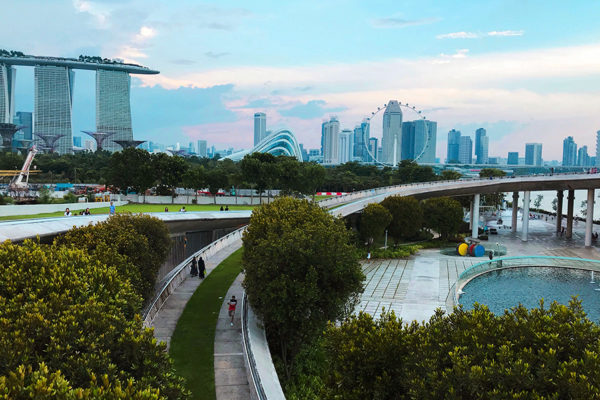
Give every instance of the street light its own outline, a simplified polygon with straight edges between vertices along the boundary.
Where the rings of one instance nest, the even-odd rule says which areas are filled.
[[[386,228],[385,232],[385,236],[384,249],[388,250],[387,249],[387,241],[388,231]]]

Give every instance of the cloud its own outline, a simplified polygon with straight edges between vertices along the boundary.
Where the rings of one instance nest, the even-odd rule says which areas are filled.
[[[486,34],[489,36],[504,37],[517,36],[521,36],[525,35],[523,30],[505,30],[503,31],[491,31]]]
[[[215,59],[223,57],[228,55],[231,53],[225,52],[217,52],[207,51],[209,52],[205,52],[204,55],[211,58],[215,58]]]
[[[238,106],[234,107],[236,108],[257,109],[264,109],[274,107],[275,105],[271,99],[267,98],[259,98],[250,101],[245,104]]]
[[[470,49],[459,49],[453,54],[447,54],[441,53],[438,59],[434,60],[433,61],[434,64],[445,64],[449,63],[454,59],[462,59],[467,57],[469,50]]]
[[[328,113],[339,112],[346,110],[346,107],[326,107],[327,102],[323,100],[311,100],[306,103],[302,104],[298,104],[290,108],[278,111],[283,117],[296,117],[302,119],[313,119],[322,117]]]
[[[405,28],[405,27],[422,25],[434,23],[440,21],[440,18],[436,18],[410,19],[406,19],[399,17],[387,17],[383,18],[373,19],[370,24],[376,28]]]
[[[461,31],[462,32],[456,32],[444,34],[437,35],[436,38],[439,39],[469,39],[481,37],[477,33]]]

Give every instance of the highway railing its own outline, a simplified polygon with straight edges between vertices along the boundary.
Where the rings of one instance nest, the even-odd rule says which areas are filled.
[[[469,281],[479,276],[493,271],[511,268],[534,267],[550,267],[576,269],[600,272],[600,260],[566,257],[542,256],[514,256],[510,257],[502,257],[478,263],[468,268],[460,274],[455,285],[451,288],[449,296],[446,302],[447,309],[451,309],[453,305],[459,304],[459,300],[462,290]]]

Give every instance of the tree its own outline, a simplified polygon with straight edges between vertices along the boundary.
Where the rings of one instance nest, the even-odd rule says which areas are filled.
[[[400,184],[419,182],[426,182],[433,181],[437,179],[436,175],[432,168],[428,166],[421,166],[413,160],[402,160],[398,165],[397,176]]]
[[[323,166],[313,162],[306,162],[304,163],[300,163],[299,184],[298,190],[303,194],[308,195],[312,195],[313,201],[318,188],[322,186],[325,180],[326,172],[325,168]]]
[[[381,236],[392,220],[392,215],[386,208],[379,204],[375,203],[370,203],[363,210],[360,221],[360,231],[362,239],[367,241],[369,248],[374,240]]]
[[[536,209],[538,209],[542,206],[541,205],[543,199],[543,195],[539,194],[538,194],[533,204]]]
[[[114,152],[110,158],[108,182],[112,185],[119,188],[124,192],[130,187],[135,189],[137,193],[144,194],[147,189],[153,186],[154,182],[154,175],[152,170],[151,157],[149,153],[143,149],[131,148],[127,148],[120,152]]]
[[[422,228],[423,224],[423,209],[419,201],[412,197],[391,196],[384,199],[381,204],[392,214],[392,221],[389,226],[389,233],[397,244],[399,241],[414,238]]]
[[[183,183],[186,188],[190,188],[194,190],[196,197],[197,202],[198,190],[206,188],[207,178],[205,170],[203,166],[193,166],[188,169],[183,177]]]
[[[486,178],[493,177],[502,177],[506,176],[506,174],[503,170],[495,168],[483,168],[480,172],[479,176],[482,177],[488,177]]]
[[[350,234],[345,227],[343,221],[333,217],[313,202],[285,197],[254,210],[248,228],[243,237],[244,251],[243,255],[244,287],[253,310],[263,320],[272,350],[281,358],[287,377],[291,373],[295,356],[303,343],[309,343],[323,331],[327,322],[340,319],[353,309],[362,290],[363,276],[354,246],[350,242]]]
[[[170,156],[165,153],[152,154],[152,165],[154,170],[155,178],[158,183],[158,185],[168,190],[173,196],[174,194],[173,190],[176,186],[182,183],[183,177],[187,170],[188,165],[183,157],[177,156]]]
[[[229,184],[227,174],[222,170],[218,168],[209,171],[206,176],[206,181],[208,188],[209,192],[213,195],[214,202],[216,205],[216,196],[220,189],[226,189]]]
[[[443,170],[440,175],[440,179],[443,180],[457,180],[461,178],[463,176],[460,172],[452,170]]]
[[[586,217],[587,215],[587,200],[583,200],[581,203],[581,208],[580,212],[583,217]]]
[[[320,398],[327,399],[588,399],[597,398],[600,391],[600,327],[587,318],[579,301],[573,300],[566,306],[555,303],[530,310],[520,305],[500,315],[494,315],[485,306],[477,305],[470,312],[458,307],[451,315],[446,315],[440,310],[425,324],[405,324],[393,314],[387,314],[376,320],[368,314],[361,314],[341,323],[338,328],[331,323],[324,336],[325,368],[317,380],[325,385]]]
[[[443,240],[447,240],[452,235],[457,234],[463,221],[463,210],[459,202],[453,199],[446,197],[441,197],[439,198],[433,198],[423,202],[424,226],[437,232],[438,232]]]
[[[555,197],[552,201],[552,208],[554,212],[557,212],[558,208],[558,199],[556,198]]]

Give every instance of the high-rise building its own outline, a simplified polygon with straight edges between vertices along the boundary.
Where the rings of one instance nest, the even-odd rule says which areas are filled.
[[[368,158],[367,162],[372,163],[374,163],[377,158],[378,154],[378,149],[380,149],[378,146],[378,138],[369,138],[369,144],[368,149],[369,147],[369,153],[367,154]]]
[[[488,164],[488,151],[489,139],[486,135],[486,130],[483,128],[478,128],[475,133],[475,146],[476,164]]]
[[[118,71],[98,69],[96,73],[96,130],[99,132],[114,133],[102,145],[103,150],[112,151],[110,152],[119,151],[123,148],[118,144],[114,142],[117,140],[133,140],[130,100],[130,83],[131,79],[129,73],[125,71]]]
[[[401,158],[402,140],[402,112],[397,100],[390,100],[387,105],[383,117],[382,151],[382,157],[381,161],[387,164],[395,165],[400,162]]]
[[[14,104],[15,106],[14,98],[15,92],[16,70],[15,68],[8,65],[0,64],[0,123],[12,123],[12,119],[14,114]]]
[[[572,136],[569,136],[563,140],[563,151],[562,166],[572,166],[577,165],[577,146]]]
[[[301,152],[302,157],[302,161],[305,162],[309,161],[309,158],[308,151],[305,149],[303,144],[299,143],[299,147]]]
[[[193,142],[189,142],[188,148],[188,152],[191,153],[196,153],[194,144]]]
[[[518,165],[519,163],[519,153],[517,152],[508,152],[507,164],[510,165]]]
[[[600,167],[600,130],[596,132],[596,153],[594,165],[597,167]]]
[[[402,127],[402,140],[401,159],[409,159],[424,163],[434,163],[436,158],[437,122],[425,120],[416,120],[412,121],[403,122]]]
[[[587,167],[592,165],[591,162],[590,157],[588,153],[588,147],[584,145],[578,150],[577,159],[577,165],[580,166]]]
[[[16,133],[13,142],[13,149],[16,150],[20,147],[29,147],[29,146],[33,140],[33,113],[29,112],[17,111],[13,122],[15,125],[22,126],[21,130]]]
[[[81,148],[82,146],[82,140],[81,136],[73,136],[73,145],[74,147]]]
[[[542,143],[527,143],[525,146],[525,165],[541,166],[543,161],[542,158]]]
[[[461,136],[459,146],[459,154],[458,159],[459,163],[464,164],[472,164],[473,144],[471,138],[468,136]]]
[[[34,133],[49,135],[63,135],[56,143],[55,151],[60,154],[65,154],[72,153],[72,110],[73,90],[74,72],[71,68],[56,66],[36,66],[34,69],[34,116]]]
[[[256,146],[260,141],[266,137],[266,114],[261,112],[254,113],[254,146]]]
[[[325,164],[334,165],[339,163],[339,140],[340,131],[339,122],[336,117],[331,117],[330,121],[325,122],[322,124],[323,162]]]
[[[197,143],[197,153],[198,157],[205,158],[208,156],[207,151],[207,141],[205,140],[198,140]]]
[[[342,164],[353,160],[354,140],[353,130],[345,129],[340,132],[339,137],[339,150],[338,163]]]
[[[459,151],[461,136],[461,132],[454,129],[448,132],[447,153],[447,158],[446,163],[455,163],[459,162]]]
[[[360,125],[357,125],[354,129],[354,143],[353,160],[361,162],[366,162],[368,159],[367,154],[367,149],[370,132],[370,121],[367,117]]]

